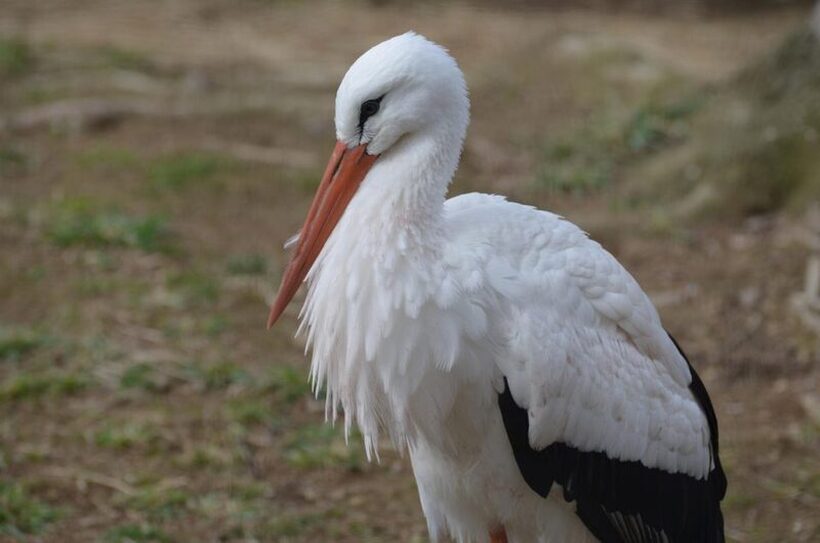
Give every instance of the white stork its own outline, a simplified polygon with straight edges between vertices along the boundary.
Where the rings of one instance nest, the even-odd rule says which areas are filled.
[[[406,33],[374,46],[350,67],[337,91],[335,109],[336,145],[308,213],[267,323],[272,326],[305,279],[310,288],[300,317],[312,352],[311,379],[316,390],[326,386],[328,416],[334,418],[341,406],[347,431],[355,419],[369,455],[376,454],[381,431],[409,454],[432,540],[448,535],[460,542],[716,542],[724,540],[720,502],[727,486],[718,455],[718,426],[706,389],[673,339],[666,333],[650,300],[615,258],[573,224],[553,214],[507,201],[503,197],[473,193],[446,199],[447,188],[456,170],[469,120],[469,103],[463,73],[446,50],[417,34]]]

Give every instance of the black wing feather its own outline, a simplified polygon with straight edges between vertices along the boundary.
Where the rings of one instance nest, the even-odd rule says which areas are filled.
[[[718,455],[718,434],[717,421],[711,401],[701,380],[687,359],[692,376],[691,390],[705,414],[711,434],[711,451],[715,465],[707,479],[698,479],[682,473],[670,473],[658,468],[649,468],[636,461],[625,461],[609,458],[604,452],[582,451],[558,441],[540,451],[530,448],[528,433],[528,412],[517,405],[505,380],[505,390],[499,397],[499,406],[519,470],[529,486],[542,497],[547,497],[554,483],[561,485],[565,500],[576,502],[576,513],[595,537],[605,543],[703,542],[708,543],[723,543],[725,539],[720,502],[725,495],[727,483]]]

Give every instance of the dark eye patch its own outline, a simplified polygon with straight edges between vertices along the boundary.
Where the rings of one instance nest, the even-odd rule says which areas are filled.
[[[368,118],[374,115],[378,112],[380,108],[380,104],[384,96],[374,99],[367,100],[363,102],[360,108],[359,125],[359,129],[361,130]]]

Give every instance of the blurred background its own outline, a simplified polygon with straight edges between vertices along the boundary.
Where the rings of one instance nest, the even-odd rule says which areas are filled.
[[[408,461],[388,452],[379,465],[367,464],[357,439],[347,448],[339,432],[323,423],[323,402],[310,398],[302,344],[293,338],[298,303],[270,333],[263,326],[286,256],[281,245],[299,226],[333,143],[333,95],[346,68],[362,51],[386,38],[411,28],[447,46],[463,66],[471,91],[473,120],[453,192],[492,191],[558,212],[579,224],[617,256],[644,286],[710,389],[721,422],[721,451],[731,484],[723,507],[731,542],[820,541],[820,372],[818,363],[820,236],[820,13],[811,29],[811,2],[735,1],[448,2],[249,0],[3,0],[0,12],[0,540],[37,542],[428,541]]]

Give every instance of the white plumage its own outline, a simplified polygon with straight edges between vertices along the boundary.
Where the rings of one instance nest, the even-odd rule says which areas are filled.
[[[705,481],[717,466],[705,407],[692,395],[690,366],[661,325],[657,312],[631,275],[607,251],[563,218],[491,195],[469,194],[445,200],[446,190],[456,168],[469,118],[466,86],[456,63],[442,48],[411,32],[379,44],[356,61],[345,76],[336,98],[337,137],[344,153],[359,147],[372,160],[343,213],[311,250],[311,240],[300,240],[295,262],[313,249],[315,262],[292,264],[306,272],[309,289],[301,317],[312,353],[311,376],[315,388],[327,387],[328,417],[344,412],[346,430],[355,421],[364,438],[368,454],[378,454],[378,441],[385,431],[398,448],[408,448],[432,538],[450,533],[458,542],[485,542],[505,532],[510,542],[592,541],[596,538],[563,496],[557,480],[546,500],[534,491],[516,461],[498,402],[507,382],[516,405],[527,411],[529,447],[538,452],[557,442],[582,453],[602,452],[606,457]],[[670,540],[659,527],[638,529],[629,541]],[[336,162],[322,183],[340,190],[347,165]],[[618,512],[610,522],[618,534],[630,532]],[[377,100],[376,113],[366,115],[363,103]],[[301,236],[311,232],[310,216]]]

